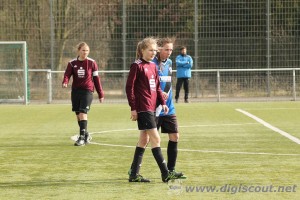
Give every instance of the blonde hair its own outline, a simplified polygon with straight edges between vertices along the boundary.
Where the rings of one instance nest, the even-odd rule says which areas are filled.
[[[155,44],[157,45],[157,39],[153,37],[146,37],[148,38],[144,38],[142,41],[138,42],[136,50],[136,59],[142,58],[143,57],[142,52],[142,50],[144,50],[150,46],[150,45]]]
[[[141,45],[141,41],[139,42],[138,42],[136,50],[136,59],[138,59],[142,57]]]
[[[89,49],[89,45],[85,42],[81,42],[77,44],[76,47],[76,52],[80,51],[81,48],[85,46],[87,46]]]

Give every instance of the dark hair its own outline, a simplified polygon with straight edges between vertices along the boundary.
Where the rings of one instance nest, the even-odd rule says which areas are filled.
[[[168,37],[164,37],[166,38],[162,38],[158,39],[158,43],[157,41],[158,47],[162,47],[166,44],[172,43],[173,45],[176,39],[175,37],[170,38]],[[158,50],[157,54],[157,58],[160,63],[161,61],[160,54]]]
[[[184,49],[187,49],[186,46],[181,46],[179,47],[180,51]]]
[[[158,39],[158,42],[157,43],[159,47],[163,47],[165,44],[174,43],[176,39],[174,37],[170,38],[168,37],[164,37],[166,38],[162,38]]]

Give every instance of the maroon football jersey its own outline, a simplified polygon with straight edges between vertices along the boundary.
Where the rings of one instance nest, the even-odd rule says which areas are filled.
[[[64,74],[63,84],[68,84],[69,81],[71,76],[73,77],[72,89],[83,89],[88,90],[92,92],[94,92],[94,88],[95,88],[98,94],[99,98],[100,98],[104,97],[104,93],[101,84],[100,79],[98,75],[98,66],[94,59],[88,58],[83,61],[78,60],[78,58],[72,60],[68,63],[67,68]]]
[[[165,105],[165,101],[162,95],[162,91],[160,87],[159,80],[158,71],[157,73],[156,65],[152,62],[147,62],[141,59],[134,62],[131,66],[126,85],[126,91],[128,102],[130,106],[132,111],[135,110],[139,112],[151,111],[154,112],[156,108],[157,99],[160,104]]]

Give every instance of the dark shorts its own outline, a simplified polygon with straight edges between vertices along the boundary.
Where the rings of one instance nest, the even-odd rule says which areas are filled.
[[[178,133],[178,127],[176,115],[168,115],[164,116],[161,116],[156,118],[157,126],[158,129],[161,128],[161,133]]]
[[[156,124],[155,117],[156,119],[155,112],[139,112],[138,115],[137,124],[138,122],[138,129],[141,130],[146,130],[153,129],[157,127]]]
[[[93,94],[91,91],[85,90],[73,89],[71,93],[72,109],[72,111],[76,112],[76,114],[81,113],[87,113],[90,109],[91,104],[93,99]]]

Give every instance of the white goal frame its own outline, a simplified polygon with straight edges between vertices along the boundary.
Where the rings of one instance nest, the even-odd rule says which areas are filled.
[[[24,98],[12,99],[0,99],[0,103],[24,103],[26,106],[29,102],[29,95],[28,76],[28,68],[27,49],[27,45],[26,41],[0,41],[0,45],[4,44],[8,45],[10,44],[17,45],[15,44],[22,46],[22,55],[23,65],[23,69],[0,69],[0,72],[23,72],[24,78]]]

